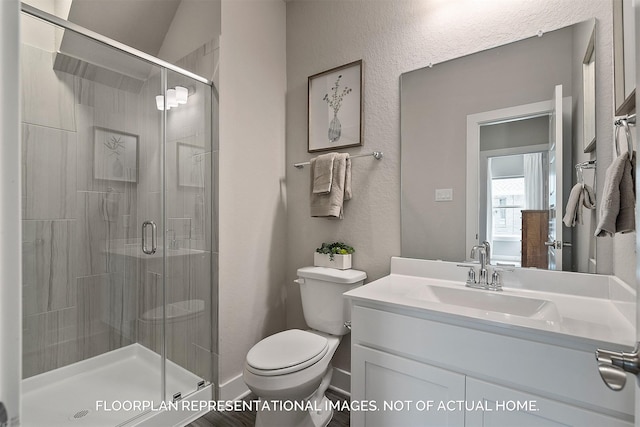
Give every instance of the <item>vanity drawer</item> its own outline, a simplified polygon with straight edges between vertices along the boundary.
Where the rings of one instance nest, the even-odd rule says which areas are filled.
[[[593,352],[577,350],[521,338],[514,337],[376,309],[355,304],[352,310],[352,345],[366,346],[498,384],[599,411],[618,417],[627,418],[634,414],[634,398],[633,387],[626,387],[620,392],[614,392],[607,388],[598,373]]]

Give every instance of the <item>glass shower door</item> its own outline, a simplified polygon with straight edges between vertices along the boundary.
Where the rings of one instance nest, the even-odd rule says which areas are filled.
[[[159,67],[70,31],[23,14],[21,56],[23,288],[22,410],[24,426],[65,425],[80,419],[88,425],[117,425],[144,412],[144,408],[121,408],[122,401],[159,402],[164,396],[164,252],[161,239],[164,228],[164,112],[157,110],[155,96],[164,93],[163,73]],[[142,249],[142,222],[154,221],[158,231],[156,254],[146,254]]]
[[[212,231],[213,184],[212,175],[214,148],[212,137],[212,88],[207,85],[167,69],[167,98],[172,104],[166,115],[165,149],[166,161],[165,189],[166,199],[166,225],[165,236],[166,258],[166,315],[167,397],[185,396],[211,382],[213,377],[213,325],[212,259],[216,244]]]

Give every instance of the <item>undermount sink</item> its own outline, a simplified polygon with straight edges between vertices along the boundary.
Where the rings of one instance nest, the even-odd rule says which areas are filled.
[[[427,285],[420,294],[419,298],[431,300],[436,300],[440,303],[503,314],[534,319],[549,320],[558,320],[558,315],[557,308],[553,302],[546,300],[521,296],[516,296],[490,291],[463,288],[459,289],[447,287]]]

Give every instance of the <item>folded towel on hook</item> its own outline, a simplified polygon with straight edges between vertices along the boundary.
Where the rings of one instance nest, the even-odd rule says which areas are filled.
[[[312,192],[315,194],[328,194],[331,190],[332,185],[334,161],[337,153],[333,152],[333,153],[324,154],[319,156],[314,159],[314,163],[312,179],[312,186],[313,184]]]
[[[634,186],[632,177],[633,171],[633,167],[629,157],[629,153],[626,152],[617,157],[607,169],[605,179],[599,214],[598,225],[594,235],[598,237],[611,236],[617,232],[625,233],[635,229],[635,201]]]
[[[563,219],[565,226],[570,227],[583,223],[582,207],[585,207],[590,210],[595,209],[596,203],[594,190],[589,186],[582,183],[578,183],[571,190]]]
[[[586,184],[583,184],[583,194],[584,198],[583,202],[583,206],[590,210],[594,210],[596,207],[596,200],[595,193],[592,187]]]
[[[316,165],[316,158],[310,160],[311,190],[310,199],[311,217],[344,218],[344,202],[352,198],[351,179],[351,161],[348,154],[342,153],[335,156],[333,164],[332,184],[329,192],[325,194],[318,194],[313,191],[314,186],[313,181]]]

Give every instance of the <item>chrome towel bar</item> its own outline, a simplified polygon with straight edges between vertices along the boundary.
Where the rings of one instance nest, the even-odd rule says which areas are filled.
[[[381,160],[384,156],[383,152],[379,151],[373,151],[372,153],[360,154],[358,154],[350,156],[351,159],[355,158],[372,156],[377,160]],[[299,169],[301,169],[305,166],[310,164],[310,162],[302,162],[298,163],[295,163],[293,166]]]

